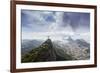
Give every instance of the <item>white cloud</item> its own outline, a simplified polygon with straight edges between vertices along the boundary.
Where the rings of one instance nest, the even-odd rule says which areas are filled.
[[[59,32],[57,31],[53,32],[26,32],[28,33],[24,32],[22,33],[22,37],[23,35],[22,39],[39,39],[44,40],[48,38],[49,35],[51,39],[54,40],[62,40],[63,37],[66,36],[70,35],[71,37],[73,34],[73,33],[62,31]]]

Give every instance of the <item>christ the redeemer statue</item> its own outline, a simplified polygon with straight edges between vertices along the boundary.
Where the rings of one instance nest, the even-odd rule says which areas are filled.
[[[48,40],[49,38],[51,36],[48,36]]]

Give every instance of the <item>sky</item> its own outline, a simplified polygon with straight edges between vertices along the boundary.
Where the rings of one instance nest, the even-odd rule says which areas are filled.
[[[39,11],[35,10],[26,10],[22,9],[21,12],[21,18],[22,34],[22,39],[47,39],[48,36],[50,36],[50,38],[54,40],[59,40],[57,39],[61,40],[68,37],[68,36],[72,36],[74,39],[79,38],[84,38],[84,39],[89,41],[90,25],[90,13],[71,12],[53,11],[37,10]]]

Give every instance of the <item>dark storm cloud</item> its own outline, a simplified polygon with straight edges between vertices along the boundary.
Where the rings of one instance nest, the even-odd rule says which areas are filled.
[[[78,13],[74,12],[64,12],[63,19],[64,24],[61,26],[65,26],[64,27],[68,25],[66,23],[70,24],[73,29],[78,29],[78,27],[79,27],[83,28],[81,27],[89,29],[90,23],[90,14],[88,13],[80,13],[76,12]]]

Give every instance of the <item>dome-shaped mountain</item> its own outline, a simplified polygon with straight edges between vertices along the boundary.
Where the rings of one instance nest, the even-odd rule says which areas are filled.
[[[22,57],[22,61],[21,59],[22,63],[25,62],[39,62],[52,61],[60,61],[69,60],[73,60],[73,58],[69,55],[65,53],[62,49],[57,49],[53,47],[53,43],[52,43],[51,39],[48,38],[47,40],[38,47],[34,49],[33,49],[29,52],[23,56]]]

